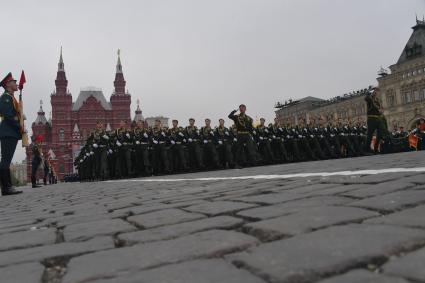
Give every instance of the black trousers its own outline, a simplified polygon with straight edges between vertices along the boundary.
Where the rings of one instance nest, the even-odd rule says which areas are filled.
[[[375,117],[368,117],[367,120],[367,128],[368,126],[367,133],[367,137],[366,146],[368,147],[368,151],[370,151],[369,147],[371,143],[373,134],[376,130],[376,136],[375,151],[376,151],[380,142],[386,134],[386,129],[385,120],[381,118]]]
[[[1,139],[1,152],[0,169],[3,170],[8,170],[12,161],[16,148],[18,141],[18,139],[14,138],[3,138],[5,139]]]

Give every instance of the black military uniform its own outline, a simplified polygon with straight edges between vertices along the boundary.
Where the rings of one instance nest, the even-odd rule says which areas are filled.
[[[374,88],[372,93],[368,93],[365,97],[365,100],[367,104],[367,126],[368,130],[367,135],[366,146],[365,150],[370,151],[369,145],[371,144],[372,138],[375,131],[376,131],[376,142],[374,146],[374,152],[377,153],[379,144],[383,138],[383,137],[387,135],[386,126],[386,121],[381,111],[381,105],[379,99],[375,93],[375,92],[379,92],[379,88]]]
[[[37,137],[35,141],[35,142],[32,143],[32,154],[31,173],[31,178],[32,188],[34,188],[41,187],[36,183],[37,177],[37,172],[40,165],[42,161],[42,155],[40,146],[41,140],[42,142],[41,137]]]
[[[189,161],[190,167],[195,170],[203,169],[205,167],[202,158],[202,154],[200,145],[201,139],[200,132],[197,127],[193,125],[194,126],[187,126],[185,129],[185,135],[187,138],[188,144],[187,142]]]
[[[22,193],[23,192],[17,190],[12,187],[10,165],[18,142],[22,137],[23,130],[20,126],[20,120],[22,116],[20,112],[18,103],[12,93],[17,90],[16,81],[10,72],[0,83],[0,84],[6,91],[0,96],[0,135],[1,149],[0,172],[0,182],[2,195],[10,195]]]
[[[255,131],[254,138],[257,144],[260,155],[261,155],[262,159],[265,164],[269,164],[274,163],[275,159],[272,149],[271,145],[272,137],[273,134],[271,132],[264,124],[261,124],[257,126]]]
[[[152,157],[153,173],[156,175],[166,173],[171,173],[171,169],[169,159],[168,153],[168,149],[169,139],[164,129],[156,127],[155,126],[152,130],[151,140],[152,144]]]
[[[149,151],[150,143],[149,132],[147,129],[136,127],[133,132],[134,139],[134,143],[133,145],[135,149],[134,153],[135,157],[135,169],[138,175],[148,176],[152,175],[152,166],[149,157]]]
[[[217,138],[216,138],[214,130],[209,126],[205,125],[207,126],[202,127],[200,133],[201,133],[201,137],[203,144],[203,149],[204,157],[203,155],[204,164],[211,168],[218,168],[219,166],[219,162],[218,155],[216,149]]]
[[[170,144],[171,162],[174,172],[181,171],[185,171],[188,167],[186,157],[185,149],[185,145],[187,141],[183,128],[178,126],[170,128],[168,133]]]
[[[231,133],[229,129],[224,126],[218,126],[215,130],[215,135],[217,138],[217,152],[219,157],[219,161],[222,167],[225,168],[228,166],[229,168],[233,168],[235,166],[233,153],[232,152],[233,134]]]
[[[274,124],[269,126],[269,131],[270,131],[272,135],[270,136],[272,137],[271,146],[273,153],[274,156],[278,162],[285,162],[289,161],[287,150],[285,146],[285,140],[284,129],[281,127],[276,123]]]

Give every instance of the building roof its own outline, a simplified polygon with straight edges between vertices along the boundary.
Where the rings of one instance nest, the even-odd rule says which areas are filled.
[[[309,96],[306,97],[301,99],[300,98],[299,102],[310,102],[308,101],[317,102],[325,100],[320,98]]]
[[[403,63],[410,60],[419,57],[417,56],[425,55],[425,21],[421,20],[416,20],[416,26],[412,27],[413,31],[397,62],[397,64]]]
[[[45,116],[45,113],[42,108],[42,103],[40,103],[40,108],[37,114],[38,114],[36,120],[34,122],[36,125],[41,124],[45,125],[49,123],[48,122]]]
[[[105,98],[101,89],[91,88],[86,88],[81,90],[79,95],[77,99],[73,104],[72,109],[72,111],[77,111],[82,107],[84,102],[90,97],[93,96],[101,105],[105,110],[112,110],[112,106],[111,105]]]

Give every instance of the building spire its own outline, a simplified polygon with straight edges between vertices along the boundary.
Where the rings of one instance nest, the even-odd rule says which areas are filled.
[[[120,58],[120,50],[119,48],[117,52],[118,58],[116,68],[116,73],[122,73],[122,66]]]
[[[40,107],[38,113],[40,115],[44,115],[44,112],[42,107],[43,103],[43,101],[41,100],[39,101]]]
[[[62,53],[62,47],[61,45],[60,52],[60,56],[58,66],[58,71],[64,71],[64,65]]]
[[[115,89],[114,94],[117,95],[125,95],[125,87],[126,83],[124,78],[120,56],[120,50],[119,48],[117,52],[118,58],[116,68],[116,72],[115,76],[114,85]]]

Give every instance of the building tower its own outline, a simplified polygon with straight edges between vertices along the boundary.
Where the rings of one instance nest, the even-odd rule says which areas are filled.
[[[110,102],[113,110],[112,117],[112,128],[119,128],[120,121],[125,121],[130,128],[131,120],[130,106],[131,102],[131,95],[125,91],[126,82],[124,78],[120,56],[120,50],[118,50],[118,58],[116,67],[116,71],[114,83],[114,91],[110,98]]]
[[[52,117],[52,142],[54,147],[64,146],[71,142],[72,130],[71,119],[72,99],[72,95],[67,91],[68,82],[66,78],[62,53],[62,48],[61,46],[60,57],[58,67],[57,76],[55,82],[56,89],[51,95]]]

